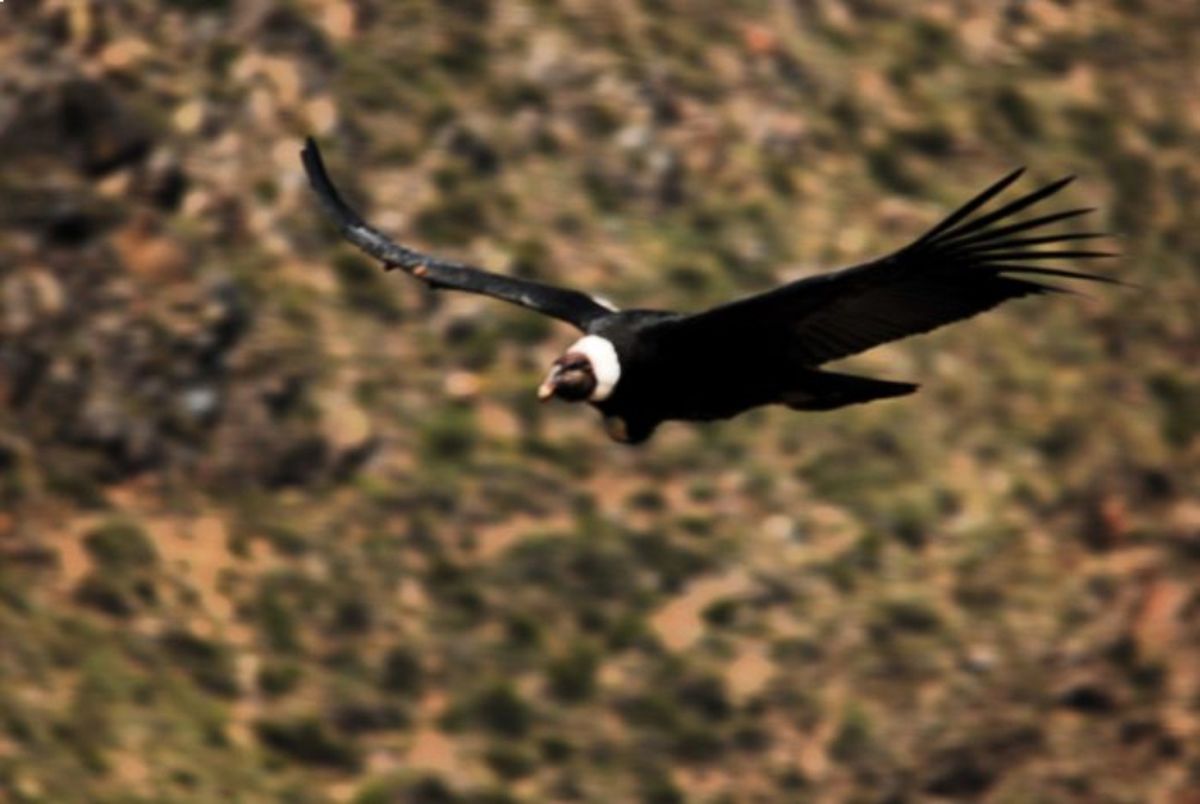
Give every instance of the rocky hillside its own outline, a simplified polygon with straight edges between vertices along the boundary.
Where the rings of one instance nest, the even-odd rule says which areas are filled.
[[[1200,785],[1200,97],[1200,6],[1173,0],[1012,0],[742,2],[533,0],[10,0],[0,6],[0,801],[25,802],[1106,802],[1194,804]],[[593,288],[621,304],[694,308],[895,248],[1014,165],[1029,165],[1027,184],[1077,172],[1063,206],[1092,206],[1124,256],[1101,269],[1141,286],[1015,303],[982,319],[856,357],[864,373],[923,384],[917,396],[819,416],[764,409],[720,426],[669,425],[639,450],[609,443],[591,411],[536,403],[532,389],[573,331],[487,299],[435,295],[360,258],[315,213],[296,154],[307,133],[320,138],[334,172],[376,223],[408,243],[507,272]]]

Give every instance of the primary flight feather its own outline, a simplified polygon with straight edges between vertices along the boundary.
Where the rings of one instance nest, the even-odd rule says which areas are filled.
[[[1048,261],[1093,259],[1112,254],[1065,245],[1100,237],[1103,233],[1046,233],[1046,227],[1092,211],[1073,209],[1013,222],[1012,216],[1057,193],[1073,179],[1067,177],[986,212],[985,207],[1023,174],[1017,170],[987,188],[911,244],[883,258],[800,280],[694,314],[638,309],[621,311],[584,292],[497,274],[464,264],[437,258],[396,243],[372,227],[344,202],[328,175],[315,142],[310,137],[301,153],[304,167],[321,206],[347,240],[391,269],[397,267],[435,287],[483,294],[514,303],[574,325],[584,334],[557,359],[538,391],[538,398],[590,403],[603,414],[609,436],[626,443],[642,443],[664,420],[722,420],[761,405],[781,404],[797,410],[824,410],[912,393],[918,386],[821,370],[822,364],[981,313],[1013,298],[1063,290],[1042,280],[1050,277],[1114,283],[1104,276],[1042,265]]]

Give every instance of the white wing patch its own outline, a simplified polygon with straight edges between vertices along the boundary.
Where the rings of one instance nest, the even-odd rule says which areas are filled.
[[[611,312],[619,312],[619,308],[610,300],[605,297],[598,295],[591,295],[590,297],[592,301]]]
[[[611,395],[620,378],[621,371],[620,364],[615,347],[608,339],[595,335],[587,335],[574,343],[567,351],[580,353],[587,357],[591,365],[596,381],[596,386],[589,399],[596,402],[605,400]]]

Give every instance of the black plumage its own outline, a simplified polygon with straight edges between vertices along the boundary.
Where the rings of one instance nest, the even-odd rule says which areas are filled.
[[[912,393],[917,385],[848,375],[819,369],[825,363],[984,312],[1011,298],[1065,291],[1043,280],[1056,278],[1116,282],[1104,276],[1042,265],[1047,261],[1092,259],[1112,254],[1068,245],[1103,236],[1099,233],[1048,232],[1047,227],[1092,211],[1076,208],[1018,221],[1012,217],[1062,190],[1073,178],[1067,177],[985,212],[987,205],[1023,174],[1019,169],[990,186],[915,241],[891,254],[859,265],[806,278],[694,314],[652,310],[617,311],[586,293],[496,274],[467,265],[438,259],[395,243],[367,224],[343,201],[327,175],[315,143],[309,140],[302,153],[303,164],[322,206],[348,240],[389,267],[398,267],[435,287],[490,295],[571,323],[586,335],[557,361],[538,396],[590,402],[604,414],[610,435],[629,444],[645,440],[663,420],[721,420],[761,405],[780,404],[799,410],[823,410]]]

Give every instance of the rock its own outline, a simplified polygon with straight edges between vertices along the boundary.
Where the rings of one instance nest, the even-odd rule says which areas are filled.
[[[338,389],[323,395],[320,402],[322,427],[322,431],[333,450],[338,453],[356,448],[367,442],[371,435],[371,423],[366,414],[348,394]]]
[[[472,398],[478,395],[482,386],[482,382],[478,374],[466,371],[452,371],[447,374],[444,383],[444,389],[447,395],[455,399],[463,400]]]
[[[25,92],[16,105],[16,111],[0,130],[0,148],[8,157],[38,155],[65,161],[87,177],[98,177],[143,159],[148,152],[152,141],[149,126],[110,83],[74,77],[57,84]]]
[[[47,268],[39,266],[5,278],[1,290],[3,313],[0,319],[0,330],[9,335],[17,335],[28,331],[40,320],[60,314],[66,305],[61,283]]]
[[[176,130],[185,135],[193,135],[200,132],[210,114],[209,105],[202,99],[189,99],[177,108],[172,115],[172,123]]]
[[[161,281],[182,275],[190,262],[187,252],[171,238],[160,233],[159,221],[149,212],[143,211],[138,213],[130,223],[120,229],[112,236],[111,241],[126,269],[140,279]]]
[[[319,23],[327,35],[335,41],[343,42],[353,37],[356,32],[358,21],[358,13],[355,4],[347,0],[323,0],[317,6]]]
[[[137,37],[128,37],[109,43],[100,53],[97,60],[104,71],[116,74],[128,74],[136,72],[151,54],[152,49],[146,41]]]

